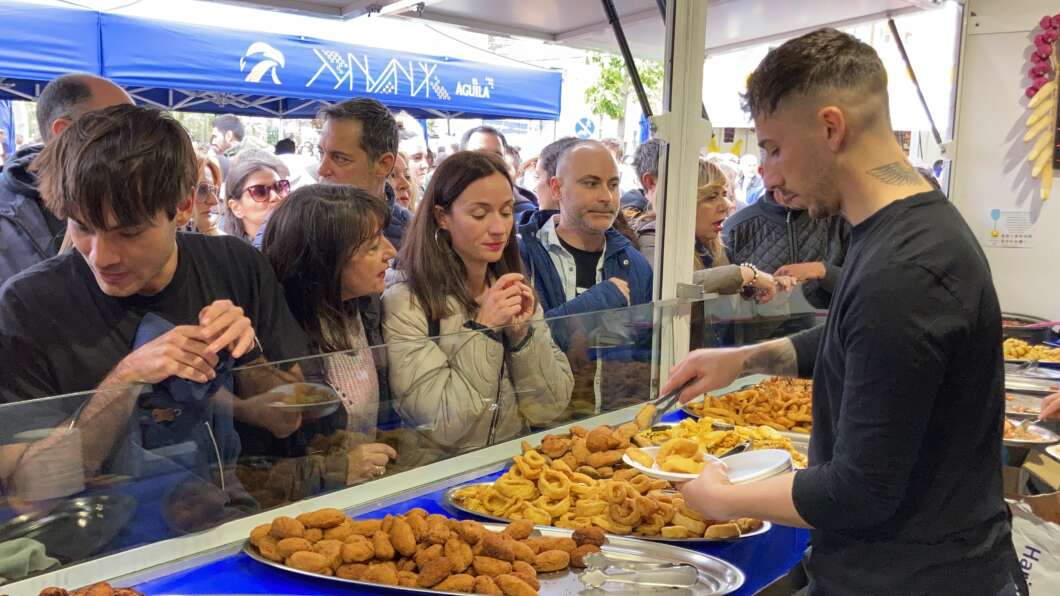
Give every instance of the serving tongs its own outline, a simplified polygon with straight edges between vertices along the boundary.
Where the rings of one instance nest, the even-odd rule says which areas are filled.
[[[674,406],[682,392],[694,382],[694,378],[687,381],[676,389],[650,402],[655,405],[656,410],[650,422],[649,427],[655,427],[658,423],[662,416]]]
[[[588,568],[578,576],[581,582],[589,588],[600,588],[606,584],[613,583],[631,585],[647,588],[691,588],[699,583],[699,571],[694,567],[687,565],[672,565],[653,569],[614,569],[610,571],[598,568]]]

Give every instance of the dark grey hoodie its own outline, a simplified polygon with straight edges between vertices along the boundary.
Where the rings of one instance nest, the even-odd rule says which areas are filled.
[[[0,171],[0,285],[18,273],[56,254],[61,243],[65,225],[43,207],[37,187],[37,178],[28,169],[31,162],[43,149],[43,145],[31,145],[19,149]]]

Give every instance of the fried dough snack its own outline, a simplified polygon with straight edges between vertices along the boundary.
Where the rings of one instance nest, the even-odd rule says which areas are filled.
[[[809,433],[812,425],[811,407],[812,381],[777,377],[719,397],[707,395],[703,401],[691,403],[686,408],[698,417],[708,417],[731,424],[744,426],[765,425],[781,431]]]
[[[461,521],[417,510],[379,520],[337,520],[330,510],[300,515],[301,520],[285,518],[254,528],[249,541],[262,556],[300,570],[318,574],[393,586],[416,587],[449,592],[536,596],[539,585],[536,574],[568,569],[573,553],[580,552],[578,561],[604,543],[604,534],[597,529],[585,527],[575,538],[535,536],[532,522],[524,520],[495,533],[476,521]],[[315,543],[305,538],[290,536],[278,540],[274,534],[295,531],[302,522],[333,525],[326,531],[347,528],[351,532],[342,540],[320,538]],[[569,483],[574,472],[548,468]],[[418,537],[413,529],[421,521],[424,529]],[[616,490],[615,494],[627,495],[626,489]],[[529,462],[544,462],[530,455]],[[550,474],[550,483],[561,482]],[[360,532],[375,529],[368,537]],[[585,544],[582,551],[576,551],[580,543]]]
[[[738,445],[746,441],[751,441],[751,450],[766,449],[778,449],[785,450],[791,455],[794,467],[807,467],[807,457],[796,451],[790,439],[780,434],[773,428],[765,425],[756,427],[738,426],[731,430],[716,430],[713,426],[714,419],[708,416],[698,420],[686,419],[668,429],[643,431],[633,439],[647,446],[654,445],[666,446],[669,442],[677,440],[696,442],[705,454],[721,457]],[[659,457],[660,462],[664,461],[663,448],[660,446]]]
[[[1044,345],[1032,345],[1025,341],[1015,338],[1009,338],[1004,341],[1003,346],[1004,358],[1007,360],[1022,360],[1046,362],[1060,362],[1060,348],[1054,348]]]

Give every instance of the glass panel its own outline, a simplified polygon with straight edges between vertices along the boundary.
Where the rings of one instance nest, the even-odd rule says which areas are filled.
[[[63,566],[202,530],[275,507],[404,472],[568,422],[638,404],[657,394],[659,353],[673,350],[674,328],[688,325],[693,308],[688,302],[673,301],[532,322],[524,329],[470,330],[365,349],[237,368],[205,386],[173,378],[152,386],[129,386],[0,405],[0,475],[5,499],[0,509],[0,542],[23,538],[35,539]],[[404,489],[423,482],[412,475]]]

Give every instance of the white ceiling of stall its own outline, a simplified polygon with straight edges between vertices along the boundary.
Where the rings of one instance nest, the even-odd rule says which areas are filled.
[[[408,12],[400,13],[406,18],[416,18],[466,27],[481,32],[535,38],[579,48],[617,52],[617,46],[600,2],[596,0],[423,0],[424,8],[418,16]],[[707,32],[707,51],[719,51],[789,36],[826,25],[841,26],[938,6],[944,0],[709,0]],[[656,0],[613,0],[633,53],[640,57],[660,59],[663,53],[663,25]],[[220,0],[254,7],[336,18],[357,18],[373,7],[399,7],[415,4],[406,0]]]

